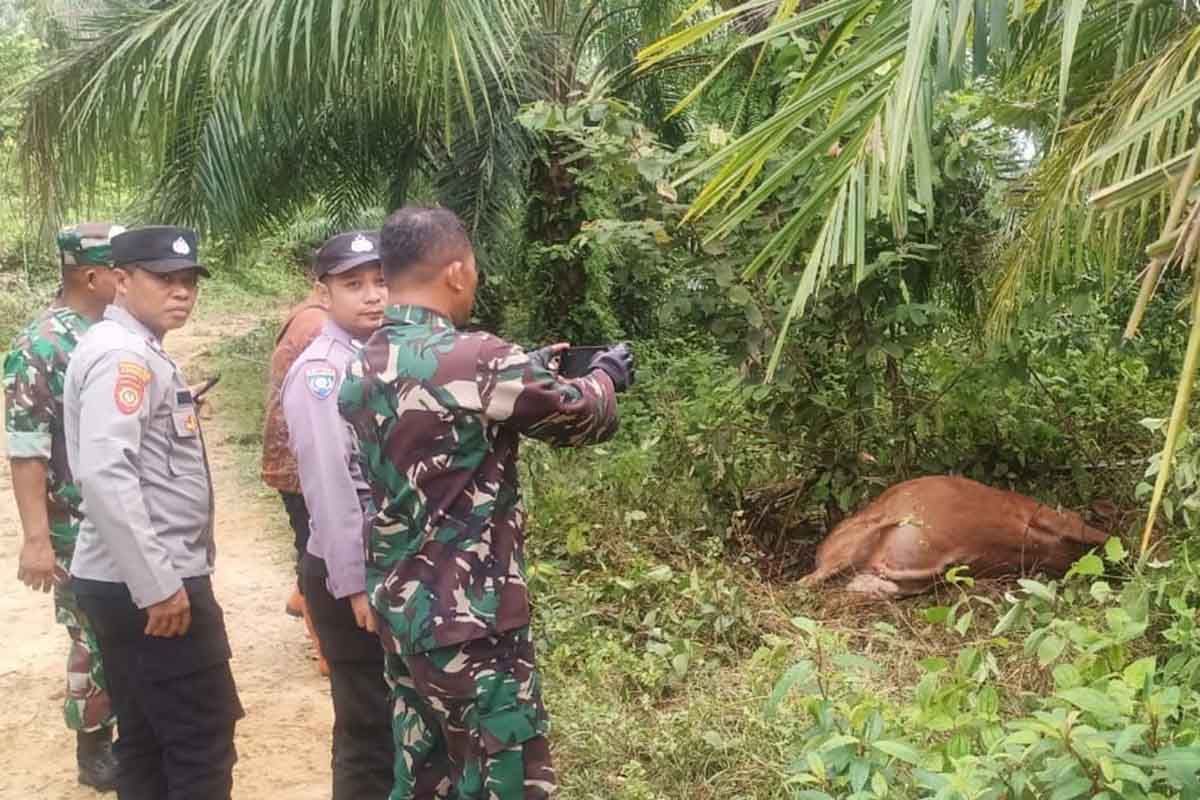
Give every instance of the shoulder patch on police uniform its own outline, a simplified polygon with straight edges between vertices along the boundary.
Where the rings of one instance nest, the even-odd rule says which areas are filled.
[[[140,363],[129,361],[119,361],[118,366],[118,376],[114,388],[114,400],[118,410],[123,414],[130,415],[139,411],[144,401],[146,387],[151,377],[150,370]]]
[[[337,374],[335,369],[326,365],[314,365],[306,368],[305,373],[305,381],[310,392],[318,399],[323,400],[331,396],[336,388]]]
[[[144,383],[148,383],[152,376],[150,370],[145,366],[136,362],[126,361],[122,361],[118,363],[118,372],[119,376],[130,376]]]

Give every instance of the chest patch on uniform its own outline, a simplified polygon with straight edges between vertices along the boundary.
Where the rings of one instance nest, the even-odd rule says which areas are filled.
[[[172,415],[176,436],[182,438],[189,438],[197,436],[199,425],[193,408],[180,408],[174,411]]]
[[[308,389],[317,399],[323,400],[331,396],[336,387],[337,373],[332,367],[322,366],[313,366],[306,369],[305,378]]]
[[[144,401],[146,388],[151,376],[150,371],[144,366],[135,362],[121,361],[118,365],[118,374],[114,389],[114,401],[118,410],[122,413],[128,415],[138,413]]]

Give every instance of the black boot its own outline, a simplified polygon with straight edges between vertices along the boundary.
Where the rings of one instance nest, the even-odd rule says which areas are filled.
[[[77,737],[77,762],[79,770],[79,784],[90,786],[102,792],[115,791],[117,787],[117,762],[112,749],[112,729],[106,727],[90,732],[78,732]]]

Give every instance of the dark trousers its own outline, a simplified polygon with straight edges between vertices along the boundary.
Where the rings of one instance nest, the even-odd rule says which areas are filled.
[[[119,736],[113,748],[118,759],[118,797],[122,800],[228,800],[231,792],[232,769],[237,759],[234,743],[234,723],[244,715],[229,665],[230,652],[222,614],[207,577],[184,581],[191,606],[192,623],[187,635],[171,639],[145,636],[146,613],[134,605],[124,585],[75,580],[80,605],[95,626],[114,710],[119,719]]]
[[[296,552],[296,564],[297,586],[303,595],[304,589],[301,575],[302,569],[302,562],[307,549],[307,544],[310,533],[310,515],[303,495],[299,493],[280,492],[281,499],[294,535],[294,545]]]
[[[386,800],[392,788],[394,752],[390,693],[384,677],[384,654],[377,635],[358,628],[348,599],[335,599],[326,588],[327,571],[323,560],[306,554],[303,564],[303,591],[322,652],[328,661],[335,720],[332,735],[333,800]]]

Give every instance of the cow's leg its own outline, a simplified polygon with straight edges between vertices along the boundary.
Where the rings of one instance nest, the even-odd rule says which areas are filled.
[[[833,530],[818,548],[815,569],[801,579],[801,585],[812,589],[828,580],[846,573],[860,570],[870,560],[881,541],[893,526],[878,515],[860,514],[846,521]]]
[[[869,573],[862,573],[857,575],[845,585],[845,591],[858,593],[881,599],[895,597],[901,594],[901,587],[894,582],[875,574]]]

